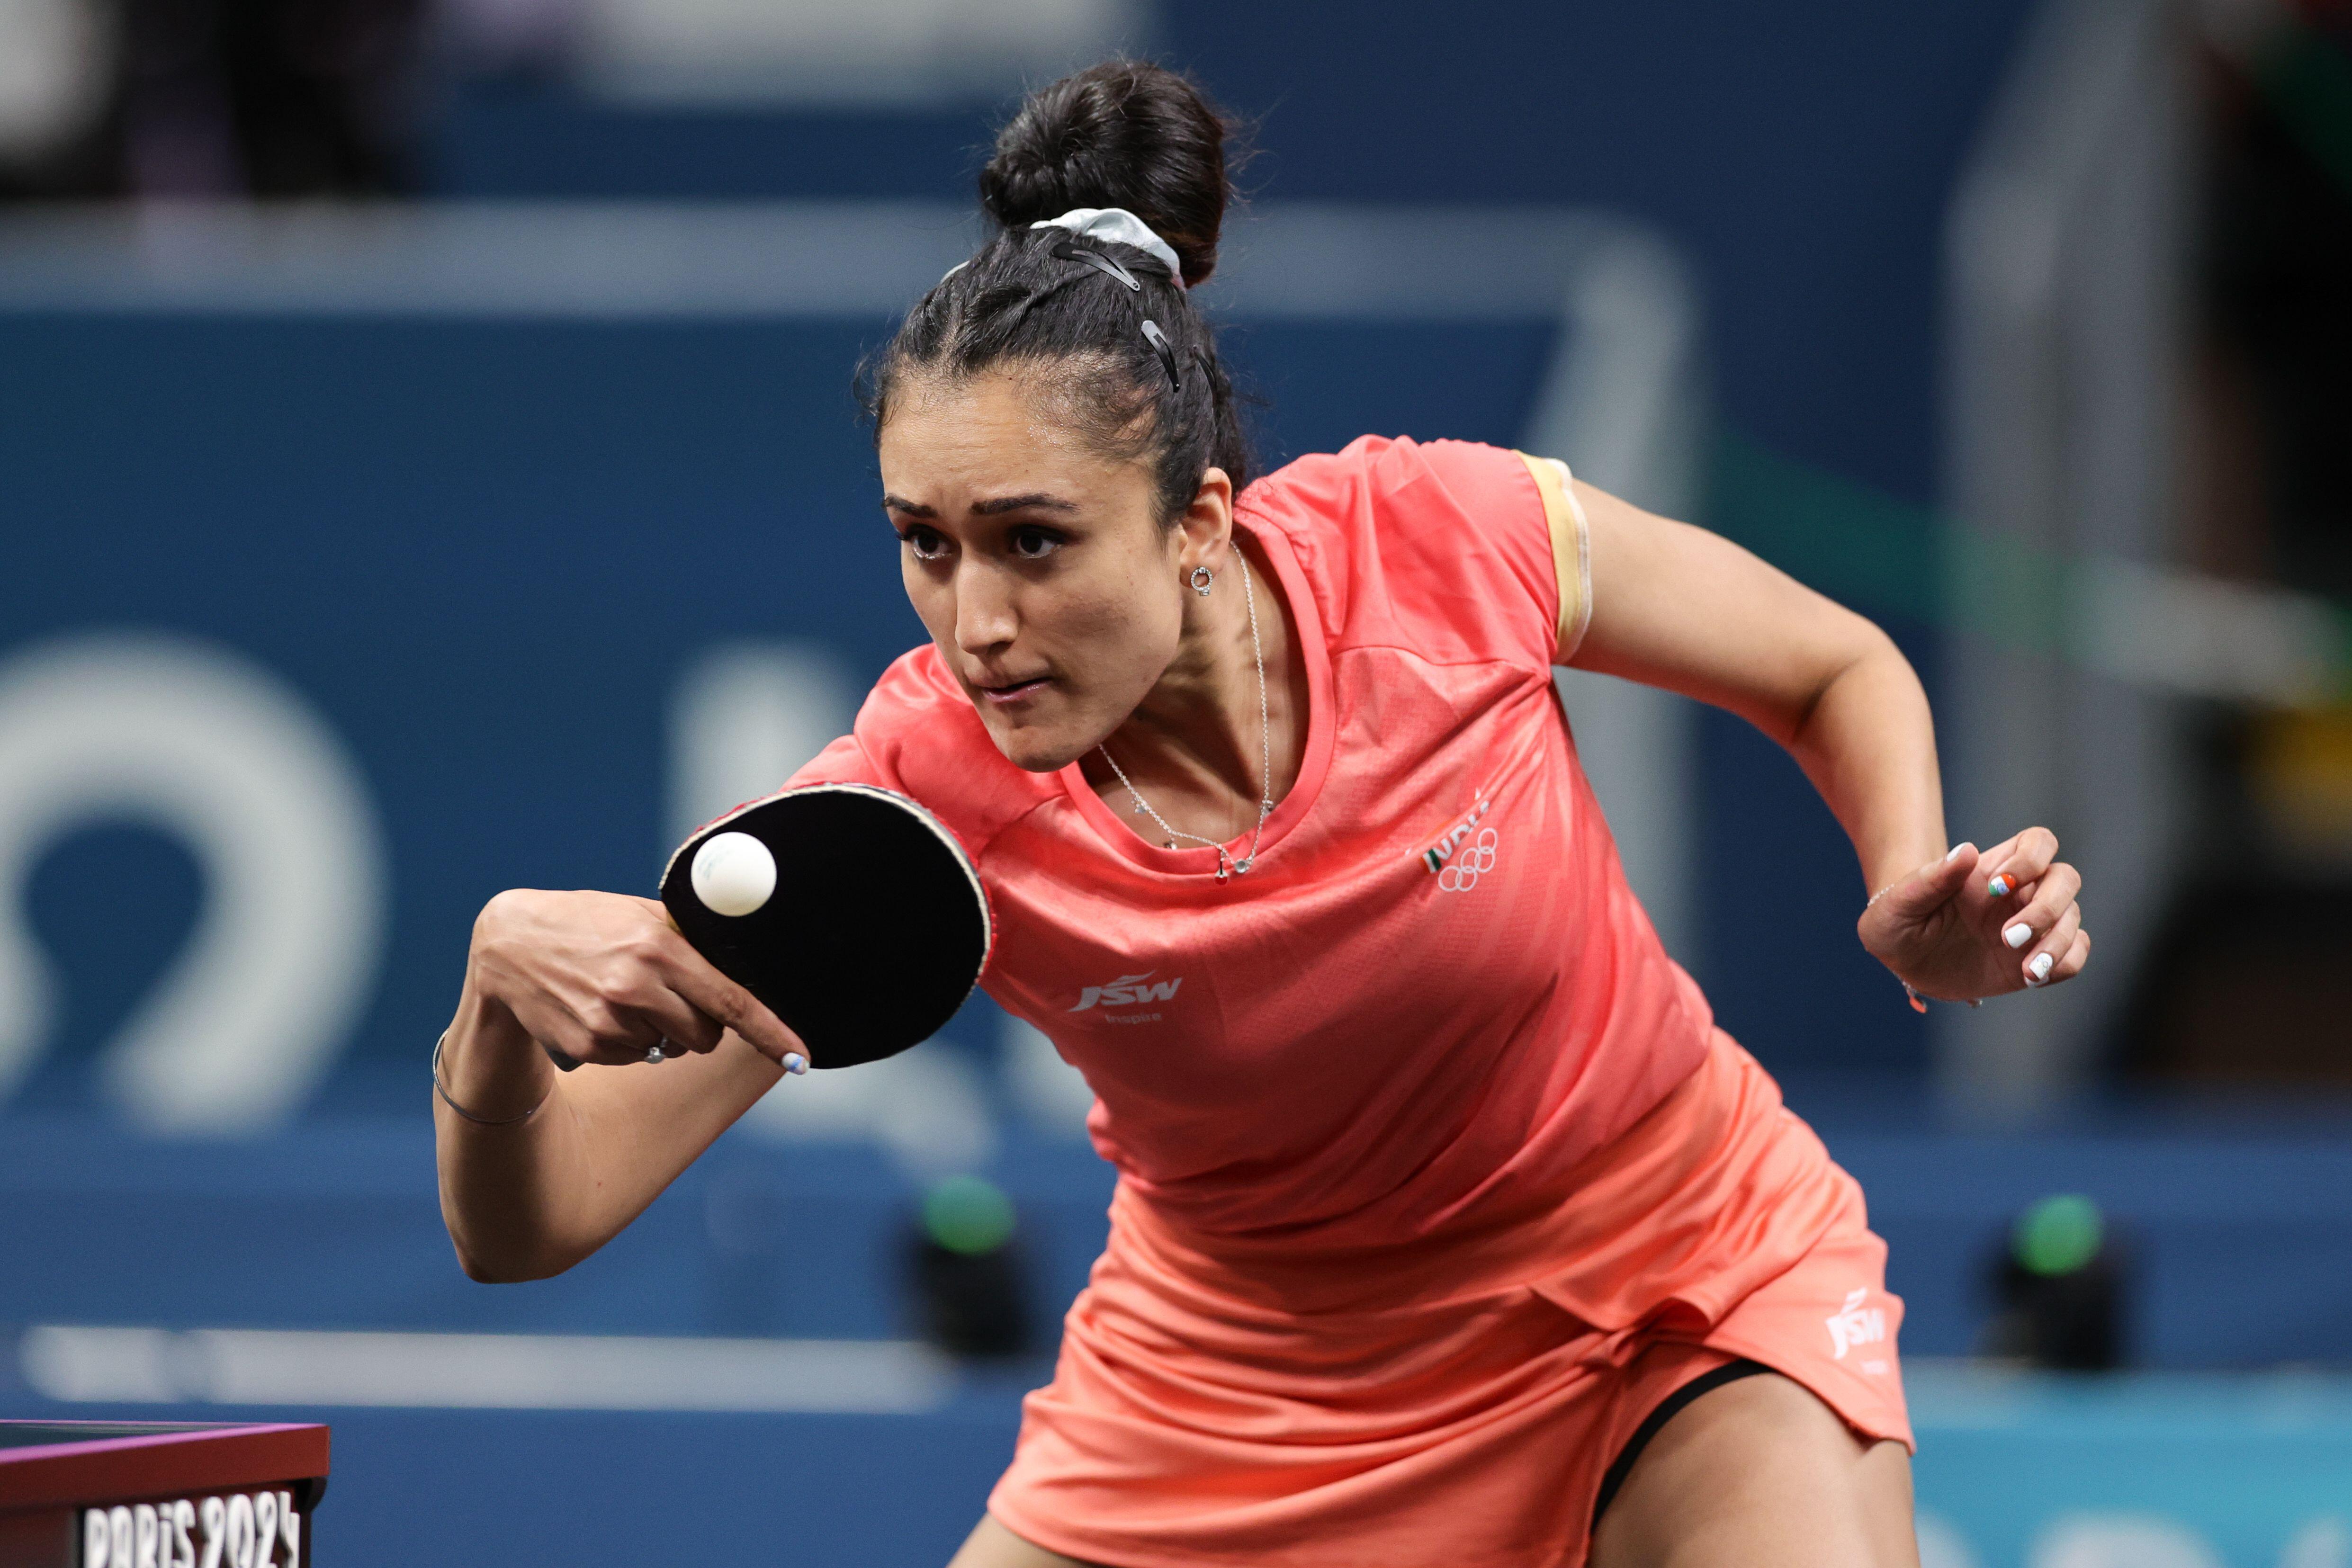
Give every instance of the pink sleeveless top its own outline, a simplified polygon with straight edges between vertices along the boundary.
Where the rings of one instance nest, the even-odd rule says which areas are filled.
[[[983,987],[1003,1008],[1045,1032],[1097,1093],[1089,1131],[1129,1196],[1186,1229],[1334,1245],[1397,1244],[1558,1201],[1577,1162],[1622,1133],[1699,1066],[1708,1049],[1712,1013],[1693,981],[1667,956],[1625,881],[1551,685],[1560,594],[1544,497],[1517,454],[1475,444],[1362,438],[1337,455],[1306,456],[1248,487],[1234,517],[1273,563],[1302,642],[1311,697],[1303,768],[1269,820],[1255,870],[1221,883],[1210,848],[1164,849],[1136,835],[1073,767],[1033,775],[1005,760],[936,650],[927,644],[893,663],[845,736],[794,778],[876,783],[922,801],[956,832],[978,865],[1000,932]]]

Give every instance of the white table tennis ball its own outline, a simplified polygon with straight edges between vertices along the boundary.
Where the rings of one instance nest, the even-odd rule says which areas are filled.
[[[767,903],[776,886],[777,868],[772,853],[761,841],[746,833],[732,831],[714,835],[695,852],[689,877],[697,896],[706,907],[723,916],[742,916],[756,912]]]

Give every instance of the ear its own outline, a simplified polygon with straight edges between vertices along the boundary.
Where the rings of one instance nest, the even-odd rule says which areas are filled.
[[[1230,555],[1233,512],[1233,486],[1225,471],[1213,466],[1205,470],[1192,499],[1171,530],[1177,535],[1179,570],[1187,574],[1197,566],[1206,565],[1213,571],[1223,571]]]

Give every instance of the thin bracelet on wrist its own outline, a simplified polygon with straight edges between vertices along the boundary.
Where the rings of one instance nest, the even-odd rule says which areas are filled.
[[[1911,1007],[1916,1012],[1924,1014],[1927,1011],[1926,1004],[1927,999],[1906,980],[1899,980]],[[1865,913],[1897,884],[1892,883],[1871,895],[1865,904]],[[1966,998],[1967,1005],[1972,1008],[1982,1008],[1982,998]]]
[[[435,1046],[431,1059],[431,1072],[436,1094],[453,1112],[467,1122],[485,1126],[497,1127],[517,1125],[530,1119],[545,1105],[555,1091],[552,1082],[540,1102],[520,1115],[501,1119],[487,1118],[467,1110],[453,1098],[443,1084],[440,1069],[442,1054],[448,1030],[445,1030]]]

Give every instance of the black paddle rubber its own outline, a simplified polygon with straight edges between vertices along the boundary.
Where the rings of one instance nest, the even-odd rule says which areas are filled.
[[[806,1043],[812,1067],[832,1069],[875,1061],[908,1050],[938,1031],[968,998],[988,958],[994,935],[986,899],[971,862],[945,826],[918,803],[894,792],[859,784],[805,786],[744,806],[698,831],[670,859],[659,893],[673,923],[699,954],[764,1003]],[[762,906],[740,917],[719,915],[702,904],[692,885],[694,855],[708,840],[726,831],[749,834],[768,847],[778,867],[775,889]]]

